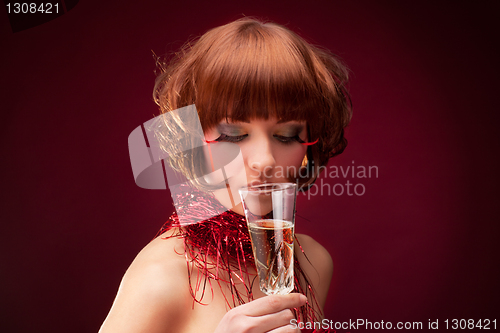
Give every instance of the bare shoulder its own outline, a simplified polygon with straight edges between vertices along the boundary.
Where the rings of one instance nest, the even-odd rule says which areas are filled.
[[[316,297],[321,307],[324,306],[330,285],[333,272],[333,262],[331,256],[325,248],[311,237],[303,234],[295,234],[300,245],[295,247],[295,253],[302,268],[307,275],[316,292]]]
[[[183,319],[191,305],[187,283],[188,279],[184,254],[184,241],[177,237],[170,237],[172,232],[159,237],[149,243],[137,256],[125,274],[120,285],[117,295],[109,314],[100,330],[101,333],[112,332],[174,332],[179,331],[184,320]]]

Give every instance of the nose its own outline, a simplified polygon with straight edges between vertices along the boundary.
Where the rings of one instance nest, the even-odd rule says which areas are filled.
[[[262,137],[254,141],[250,146],[247,152],[247,165],[249,169],[249,174],[253,179],[257,179],[261,181],[265,180],[272,177],[276,162],[271,141],[269,138]]]

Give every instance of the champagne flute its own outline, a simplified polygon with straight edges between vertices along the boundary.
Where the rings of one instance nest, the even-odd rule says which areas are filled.
[[[261,291],[268,295],[275,294],[288,294],[294,289],[294,251],[293,247],[294,239],[294,229],[297,185],[293,183],[268,183],[244,187],[239,190],[250,234],[257,272],[259,277],[259,284]]]

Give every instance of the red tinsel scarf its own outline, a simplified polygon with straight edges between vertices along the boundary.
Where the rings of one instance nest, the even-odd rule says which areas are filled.
[[[173,214],[160,230],[158,235],[162,234],[171,229],[177,228],[175,233],[168,237],[183,237],[185,244],[185,253],[190,283],[190,291],[194,301],[204,305],[202,301],[208,286],[209,290],[213,295],[213,282],[221,286],[221,282],[229,284],[231,295],[223,294],[228,305],[234,307],[253,300],[252,287],[255,280],[258,284],[255,273],[249,273],[249,267],[255,272],[255,267],[250,238],[245,217],[231,211],[225,211],[224,213],[200,222],[181,227],[177,213]],[[299,322],[319,322],[321,315],[314,309],[320,309],[315,297],[313,289],[295,256],[294,263],[294,291],[306,295],[310,301],[314,302],[314,307],[309,303],[294,311]],[[184,217],[206,216],[206,212],[224,211],[224,207],[216,200],[203,195],[197,196],[195,190],[190,189],[182,194],[177,198],[177,208]],[[191,278],[196,268],[200,274],[195,275],[199,277],[193,286]],[[235,284],[244,285],[245,293],[240,292]],[[302,248],[295,237],[297,244],[302,252]],[[196,297],[201,290],[201,297]]]

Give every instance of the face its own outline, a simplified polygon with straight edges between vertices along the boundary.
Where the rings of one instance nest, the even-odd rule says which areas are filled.
[[[307,127],[304,121],[293,121],[281,122],[274,118],[269,118],[268,120],[258,119],[247,122],[229,122],[223,121],[215,127],[210,129],[205,132],[206,141],[216,141],[208,145],[223,142],[237,144],[241,152],[241,158],[236,159],[224,168],[227,180],[227,184],[232,192],[236,192],[233,197],[238,196],[237,190],[244,186],[265,183],[273,183],[294,182],[294,172],[300,168],[308,147],[301,144],[307,140]],[[243,215],[241,204],[230,197],[226,188],[214,191],[215,198],[222,203],[225,207]],[[224,180],[220,178],[208,180],[213,183]]]

